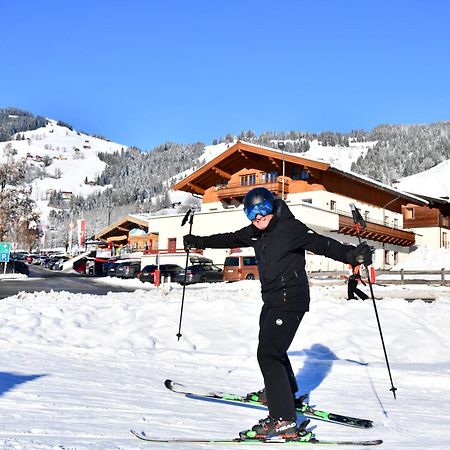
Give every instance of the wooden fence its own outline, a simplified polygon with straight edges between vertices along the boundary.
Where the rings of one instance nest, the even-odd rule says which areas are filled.
[[[437,270],[406,270],[402,269],[397,271],[385,270],[377,270],[375,284],[385,285],[389,284],[398,285],[407,284],[446,285],[450,285],[450,270],[443,269]],[[309,279],[314,281],[325,280],[335,280],[335,283],[328,283],[331,284],[337,284],[344,283],[348,276],[348,272],[338,271],[330,272],[312,272],[308,273]],[[362,270],[362,277],[365,278],[365,274]]]

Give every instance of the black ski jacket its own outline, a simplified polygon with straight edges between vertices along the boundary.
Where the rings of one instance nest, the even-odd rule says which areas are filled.
[[[328,257],[347,264],[347,252],[355,247],[348,245],[344,245],[335,240],[316,233],[300,221],[296,219],[284,201],[276,199],[274,206],[274,216],[266,230],[261,231],[252,224],[234,232],[198,237],[204,248],[221,248],[254,247],[260,276],[262,297],[264,302],[267,306],[302,312],[308,311],[310,299],[308,281],[305,269],[305,250]]]

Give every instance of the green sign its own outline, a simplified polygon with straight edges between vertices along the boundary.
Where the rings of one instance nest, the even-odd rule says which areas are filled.
[[[0,262],[5,262],[3,263],[9,262],[10,256],[11,244],[9,243],[4,242],[0,242]]]

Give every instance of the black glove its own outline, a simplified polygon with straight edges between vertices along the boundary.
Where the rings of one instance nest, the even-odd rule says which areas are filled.
[[[372,264],[372,255],[374,251],[373,247],[371,247],[364,242],[362,242],[357,246],[351,249],[347,253],[347,257],[348,263],[354,267],[361,264],[368,266]]]
[[[193,248],[197,249],[205,249],[205,245],[203,239],[203,237],[190,234],[183,236],[184,249],[189,249]]]

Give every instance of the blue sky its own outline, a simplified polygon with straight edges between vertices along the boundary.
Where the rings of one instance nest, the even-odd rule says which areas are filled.
[[[365,0],[88,0],[18,0],[0,2],[0,49],[2,57],[0,73],[0,107],[13,106],[72,124],[76,129],[103,135],[119,143],[149,149],[165,141],[211,143],[213,139],[250,129],[256,132],[297,130],[316,132],[329,130],[345,132],[354,129],[370,129],[382,123],[428,123],[450,119],[450,2],[433,0]]]

